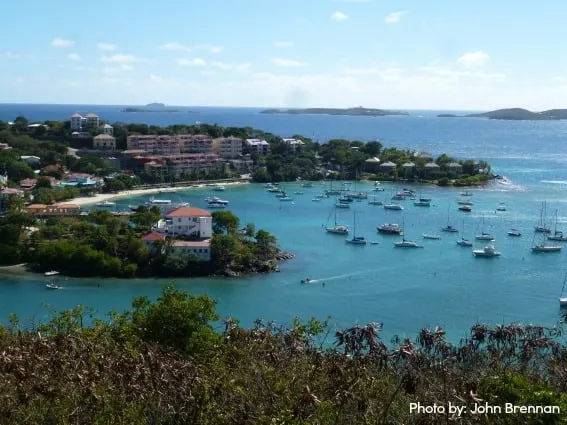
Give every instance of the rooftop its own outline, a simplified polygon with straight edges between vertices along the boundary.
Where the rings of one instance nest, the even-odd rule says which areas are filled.
[[[206,248],[210,247],[210,239],[206,239],[208,240],[198,241],[186,241],[176,240],[172,242],[172,246],[175,247],[206,247]]]
[[[165,240],[165,238],[166,238],[164,234],[155,232],[151,232],[147,234],[142,236],[141,239],[143,241],[154,241]]]
[[[180,207],[169,212],[164,216],[169,217],[211,217],[211,213],[208,211],[203,209],[192,207]]]
[[[115,139],[111,136],[107,134],[101,134],[99,135],[94,137],[94,139],[99,140],[105,139],[106,140],[113,140]]]

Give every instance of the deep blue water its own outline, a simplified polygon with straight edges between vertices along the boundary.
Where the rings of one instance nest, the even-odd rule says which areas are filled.
[[[337,137],[364,140],[380,139],[385,145],[424,150],[434,154],[445,153],[458,158],[484,159],[490,162],[495,172],[506,176],[509,181],[473,191],[473,212],[468,214],[456,210],[460,190],[427,186],[414,188],[433,198],[432,208],[417,208],[407,200],[404,212],[385,211],[382,207],[355,202],[352,206],[357,213],[357,233],[381,244],[360,247],[345,244],[343,237],[325,234],[322,227],[333,212],[332,199],[316,203],[310,199],[325,188],[320,186],[305,190],[305,195],[296,195],[294,203],[280,203],[260,185],[230,187],[222,196],[231,201],[230,207],[245,222],[251,221],[275,234],[283,248],[298,254],[296,259],[282,264],[282,273],[233,280],[221,279],[182,279],[177,285],[197,293],[207,293],[218,299],[221,315],[233,315],[247,325],[259,317],[285,322],[296,316],[325,318],[330,315],[337,326],[374,321],[384,322],[386,334],[415,334],[419,328],[428,325],[444,325],[452,338],[458,338],[476,321],[495,323],[516,321],[551,325],[560,318],[558,299],[565,274],[565,253],[533,255],[530,250],[541,201],[547,201],[549,216],[558,211],[559,226],[567,230],[567,170],[567,122],[513,122],[458,118],[435,118],[439,111],[411,111],[408,117],[357,117],[262,115],[252,108],[186,108],[199,113],[120,113],[117,106],[30,105],[0,105],[0,119],[10,120],[20,113],[32,120],[65,119],[73,112],[95,112],[110,121],[146,122],[160,125],[201,122],[235,126],[252,126],[284,136],[302,134],[321,140]],[[147,280],[103,281],[102,288],[96,287],[100,280],[69,280],[62,291],[45,291],[42,276],[0,278],[0,318],[13,311],[25,318],[43,319],[48,314],[43,302],[58,310],[81,303],[94,307],[102,314],[110,310],[127,308],[133,296],[158,294],[166,281]],[[464,236],[472,239],[483,218],[487,229],[496,236],[496,244],[503,257],[491,260],[473,258],[471,250],[454,244],[460,234],[441,233],[439,228],[447,223],[448,215],[452,224],[461,228],[464,219]],[[401,250],[393,247],[393,239],[376,234],[376,227],[383,222],[405,222],[407,239],[422,241],[422,233],[440,233],[443,239],[437,241],[423,241],[423,250]],[[198,189],[167,197],[202,207],[209,190]],[[353,209],[340,211],[341,220],[352,226]],[[522,239],[509,238],[505,232],[513,227],[523,231]],[[376,194],[382,199],[401,186],[384,184],[388,191]],[[303,287],[298,282],[306,276],[320,281]],[[499,202],[506,202],[507,211],[495,213]],[[144,199],[121,201],[121,207]],[[297,189],[291,184],[287,187],[292,192]],[[370,185],[358,187],[370,191]]]

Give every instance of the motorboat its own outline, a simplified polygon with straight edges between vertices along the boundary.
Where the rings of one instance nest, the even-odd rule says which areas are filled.
[[[309,188],[313,187],[313,184],[311,183],[303,183],[301,186],[305,188]]]
[[[472,202],[464,200],[459,200],[458,199],[457,204],[462,205],[467,205],[471,206],[474,205]]]
[[[482,232],[482,233],[479,234],[475,236],[475,239],[480,240],[490,241],[494,240],[494,237],[490,234]]]
[[[52,271],[45,272],[44,275],[47,276],[54,276],[59,274],[60,272],[52,270]]]
[[[366,199],[368,198],[368,194],[365,192],[358,192],[356,193],[351,193],[347,195],[347,197],[355,199]]]
[[[321,200],[321,198],[315,197],[316,198],[312,198],[312,202],[320,202]]]
[[[46,285],[45,283],[45,288],[49,290],[57,290],[61,288],[59,285],[57,285],[55,281],[49,281]]]
[[[412,202],[414,203],[414,206],[423,207],[430,207],[431,205],[430,201],[421,200],[421,199],[417,201]]]
[[[173,202],[171,200],[167,199],[154,199],[153,197],[149,199],[149,204],[154,205],[169,205]]]
[[[420,197],[419,200],[421,202],[429,202],[429,204],[432,200],[432,198],[426,197]]]
[[[496,209],[496,211],[506,211],[506,207],[504,203],[500,203]]]
[[[567,296],[564,295],[564,290],[566,285],[567,279],[567,275],[566,273],[564,280],[559,300],[560,307],[567,307]]]
[[[534,231],[538,233],[551,233],[551,229],[550,228],[545,226],[546,225],[538,225],[534,227]]]
[[[346,203],[341,203],[339,202],[335,204],[336,208],[348,209],[350,208],[350,204]]]
[[[208,203],[208,205],[209,208],[221,209],[226,208],[226,204],[224,204],[216,202],[212,202]]]
[[[353,198],[348,196],[345,196],[338,199],[338,202],[345,203],[349,203],[353,202]]]
[[[365,238],[366,237],[358,236],[352,236],[354,237],[350,239],[346,239],[346,243],[360,245],[365,245],[367,242]]]
[[[377,241],[371,241],[370,244],[373,245],[377,245],[380,243]]]
[[[283,202],[289,202],[293,201],[293,198],[288,196],[283,197],[279,198],[280,201]]]
[[[516,237],[520,237],[522,235],[520,231],[516,229],[510,229],[507,233],[508,236]]]
[[[465,212],[470,212],[472,211],[472,207],[469,205],[460,205],[458,208],[458,210]]]
[[[539,244],[536,244],[532,246],[532,252],[536,253],[540,253],[557,252],[561,251],[562,247],[561,245],[546,245],[543,243]]]
[[[469,197],[474,195],[471,192],[467,191],[460,193],[460,196],[465,196]]]
[[[301,280],[301,284],[307,284],[312,282],[313,280],[309,278],[306,278]]]
[[[394,241],[394,246],[400,248],[423,248],[423,246],[418,244],[417,242],[413,241],[401,240],[403,241],[395,242]]]
[[[377,227],[377,231],[380,233],[385,234],[402,235],[403,233],[403,228],[398,224],[393,224],[388,223],[384,224],[381,224],[383,225]]]
[[[422,235],[424,239],[435,240],[439,240],[442,238],[438,235],[432,234],[424,234]]]
[[[374,187],[372,190],[372,191],[377,192],[384,192],[385,190],[384,188],[378,187]]]
[[[109,201],[106,201],[102,202],[96,203],[96,206],[99,207],[112,207],[116,206],[116,203],[114,202]]]
[[[224,191],[226,190],[225,186],[219,185],[220,186],[216,186],[212,189],[215,191]]]
[[[391,197],[392,200],[404,200],[406,199],[406,195],[401,193],[398,193]]]
[[[294,194],[298,195],[302,195],[305,193],[301,191],[295,191]]]
[[[212,203],[217,203],[227,205],[229,204],[229,201],[225,200],[222,199],[215,196],[213,197],[206,198],[206,200],[209,204]]]
[[[473,250],[473,256],[478,257],[491,258],[500,256],[502,254],[498,251],[496,251],[493,241],[492,242],[486,245],[485,245],[483,249],[475,250]]]
[[[384,205],[384,209],[391,210],[395,210],[399,211],[403,210],[403,206],[399,205],[401,204],[396,204],[390,203],[392,204],[386,204]]]

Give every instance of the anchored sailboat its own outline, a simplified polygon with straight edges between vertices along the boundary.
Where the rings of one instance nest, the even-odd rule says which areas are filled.
[[[346,239],[346,242],[352,244],[361,245],[365,245],[367,242],[365,238],[365,237],[360,236],[356,236],[356,211],[354,214],[353,237],[350,239]]]
[[[543,202],[540,216],[540,220],[534,229],[534,234],[532,242],[532,253],[542,253],[557,252],[561,251],[562,247],[561,245],[555,244],[556,245],[546,243],[545,234],[550,233],[550,229],[545,226],[545,219],[544,214],[545,208],[545,204]],[[542,235],[542,240],[538,243],[534,242],[538,233]]]
[[[473,243],[469,240],[464,238],[464,220],[463,218],[462,225],[462,229],[461,231],[462,235],[461,240],[458,240],[456,241],[457,245],[468,247],[472,247]]]
[[[334,225],[332,226],[327,226],[325,229],[327,233],[344,235],[348,234],[349,230],[347,226],[342,224],[337,223],[337,211],[338,210],[334,209]]]
[[[458,232],[458,229],[454,228],[453,226],[449,224],[450,222],[450,205],[448,208],[448,213],[447,224],[446,226],[441,228],[442,231],[447,232],[455,233]]]
[[[405,235],[406,234],[402,233],[402,241],[394,242],[394,246],[396,247],[403,248],[423,248],[423,246],[414,241],[409,241],[405,239]],[[401,225],[404,226],[404,220]]]
[[[558,218],[557,211],[556,209],[555,216],[555,223],[553,235],[549,235],[547,238],[548,240],[557,241],[567,241],[567,235],[563,235],[565,234],[561,231],[557,231],[557,226]]]

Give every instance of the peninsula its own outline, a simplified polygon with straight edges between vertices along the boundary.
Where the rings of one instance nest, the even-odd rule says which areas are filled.
[[[534,112],[521,108],[506,108],[487,112],[470,114],[459,116],[461,117],[484,118],[502,120],[560,120],[567,119],[567,109],[553,109],[540,112]],[[436,117],[459,117],[458,115],[450,114],[441,114]]]
[[[316,108],[294,109],[266,109],[261,111],[262,114],[281,114],[304,115],[333,115],[356,116],[372,116],[403,115],[410,115],[406,112],[359,107],[355,107],[353,108]]]

